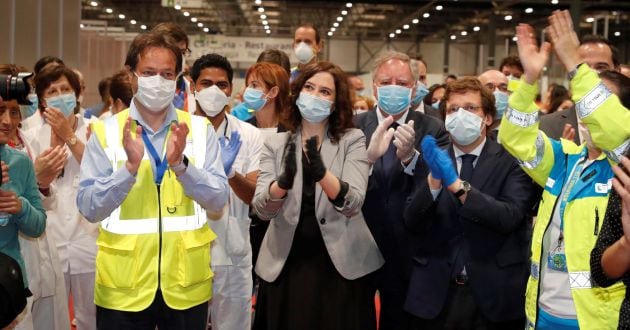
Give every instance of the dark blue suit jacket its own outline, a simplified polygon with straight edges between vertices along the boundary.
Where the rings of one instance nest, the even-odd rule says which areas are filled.
[[[404,312],[403,308],[411,267],[411,237],[403,222],[403,213],[405,202],[419,182],[426,180],[428,173],[426,165],[421,158],[417,162],[413,176],[406,174],[399,160],[386,170],[384,166],[383,157],[374,164],[372,173],[369,178],[367,191],[362,209],[364,217],[385,260],[385,265],[375,274],[376,286],[380,293],[381,307],[379,326],[380,330],[391,330],[406,329],[410,320],[410,315]],[[441,121],[433,117],[414,111],[409,111],[407,116],[406,121],[414,120],[416,150],[420,150],[420,142],[424,136],[428,134],[434,136],[442,147],[448,144],[449,139]],[[378,124],[377,109],[357,116],[356,123],[366,136],[368,144]]]
[[[454,270],[454,261],[457,253],[466,253],[466,269],[475,301],[486,318],[494,322],[513,320],[524,316],[525,288],[528,274],[529,246],[532,225],[526,215],[533,202],[533,185],[530,179],[519,167],[515,159],[494,141],[486,138],[486,143],[476,163],[471,182],[472,187],[463,206],[454,195],[444,188],[434,201],[426,181],[422,182],[408,203],[405,213],[405,223],[409,230],[416,234],[411,277],[404,310],[424,319],[434,319],[444,307],[452,277],[459,270]],[[455,164],[452,147],[448,146],[452,160]]]

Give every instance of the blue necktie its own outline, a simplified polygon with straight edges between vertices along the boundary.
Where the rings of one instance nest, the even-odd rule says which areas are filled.
[[[460,171],[460,179],[469,182],[472,178],[473,171],[474,167],[473,168],[473,163],[477,156],[472,154],[465,154],[461,156],[462,163]]]
[[[388,149],[382,158],[383,160],[383,170],[387,177],[389,175],[392,168],[396,162],[397,159],[396,154],[396,148],[393,143],[393,138],[389,145]],[[395,131],[399,124],[395,122],[389,127],[394,129]]]

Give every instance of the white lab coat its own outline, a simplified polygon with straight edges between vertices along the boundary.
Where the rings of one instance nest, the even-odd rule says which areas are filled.
[[[208,214],[210,226],[217,236],[211,247],[212,257],[212,268],[214,273],[213,290],[213,297],[210,304],[210,312],[213,330],[243,330],[250,329],[252,282],[252,253],[249,235],[250,220],[249,215],[249,205],[245,203],[230,189],[229,201],[221,214]],[[216,131],[217,135],[229,137],[234,129],[240,133],[242,144],[233,166],[234,171],[244,176],[258,170],[260,157],[263,145],[263,139],[257,128],[226,113],[226,118]]]

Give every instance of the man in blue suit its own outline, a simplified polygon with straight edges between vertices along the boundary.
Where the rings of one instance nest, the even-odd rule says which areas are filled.
[[[524,305],[525,287],[528,274],[529,241],[531,224],[527,219],[527,211],[532,207],[533,187],[531,181],[520,168],[516,160],[494,141],[485,137],[496,113],[494,98],[491,91],[486,88],[476,78],[463,78],[448,85],[441,108],[452,143],[447,150],[442,150],[433,138],[427,137],[421,142],[423,158],[430,170],[427,180],[421,183],[405,209],[405,225],[416,234],[412,273],[404,309],[415,316],[410,329],[522,329],[525,323]]]
[[[410,109],[410,104],[416,91],[417,78],[413,76],[409,56],[396,52],[387,52],[375,60],[373,74],[373,90],[378,106],[373,110],[356,116],[356,125],[365,133],[368,143],[368,160],[371,165],[367,191],[362,210],[367,223],[385,259],[385,264],[376,275],[376,286],[380,293],[381,307],[379,326],[381,330],[397,330],[407,328],[411,316],[402,309],[407,289],[411,260],[409,235],[403,224],[403,211],[406,200],[420,181],[426,180],[428,171],[418,150],[420,141],[425,135],[433,135],[443,147],[448,144],[448,136],[440,120]]]

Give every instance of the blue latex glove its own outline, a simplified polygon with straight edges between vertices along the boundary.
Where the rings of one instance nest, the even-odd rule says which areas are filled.
[[[182,91],[178,92],[180,93],[175,93],[175,95],[172,102],[173,106],[178,109],[183,110],[184,105],[184,101],[185,93]]]
[[[449,186],[455,182],[458,178],[457,172],[451,159],[447,152],[439,147],[434,137],[429,134],[422,139],[421,146],[425,161],[430,168],[432,176],[436,179],[441,179],[444,186]]]
[[[237,118],[243,121],[246,121],[253,117],[255,112],[254,111],[247,108],[244,103],[240,103],[232,109],[230,113]]]
[[[232,167],[235,161],[237,155],[240,149],[242,142],[240,138],[240,134],[236,131],[232,131],[229,141],[223,136],[219,137],[219,141],[221,149],[221,154],[223,166],[225,171],[226,175],[231,176]]]

